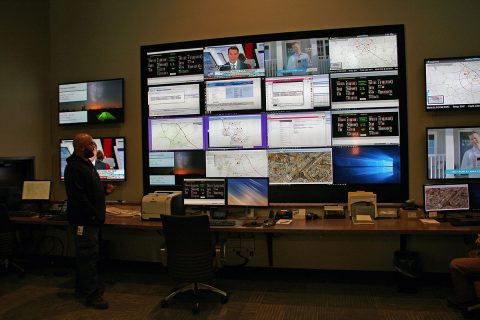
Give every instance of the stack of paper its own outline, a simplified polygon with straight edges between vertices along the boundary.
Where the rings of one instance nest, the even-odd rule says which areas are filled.
[[[352,221],[356,224],[374,224],[374,221],[373,221],[371,216],[369,215],[355,215],[352,219]]]
[[[418,220],[424,224],[438,224],[441,222],[436,221],[438,220],[432,219],[420,219]]]

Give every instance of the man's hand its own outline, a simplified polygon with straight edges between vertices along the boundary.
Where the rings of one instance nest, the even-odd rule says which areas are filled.
[[[105,187],[105,191],[107,195],[111,194],[115,189],[114,185],[110,183],[107,183]]]
[[[475,241],[475,245],[478,247],[480,247],[480,234],[477,234],[477,239]]]

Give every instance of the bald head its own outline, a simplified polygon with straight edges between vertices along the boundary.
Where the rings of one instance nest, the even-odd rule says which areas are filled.
[[[83,158],[89,158],[93,156],[94,141],[90,135],[86,133],[78,133],[74,138],[73,142],[74,152],[77,155]]]

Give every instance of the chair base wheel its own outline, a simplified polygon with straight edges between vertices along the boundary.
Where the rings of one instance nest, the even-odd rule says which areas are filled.
[[[226,296],[222,296],[220,300],[222,304],[226,304],[228,302],[229,298],[229,295],[228,292]]]
[[[161,303],[161,307],[163,308],[167,308],[169,304],[167,300],[162,300]]]
[[[192,313],[194,314],[198,314],[200,309],[199,304],[197,301],[194,305],[194,307],[192,309]]]

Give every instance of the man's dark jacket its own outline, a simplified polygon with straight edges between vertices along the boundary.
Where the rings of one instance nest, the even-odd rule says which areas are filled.
[[[67,164],[64,175],[65,181],[65,186],[68,199],[68,204],[67,209],[68,215],[68,219],[71,225],[82,226],[102,225],[105,220],[105,189],[96,170],[90,161],[74,154],[67,158]]]

